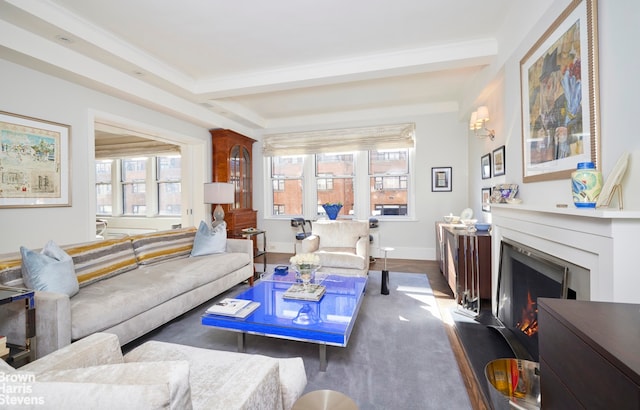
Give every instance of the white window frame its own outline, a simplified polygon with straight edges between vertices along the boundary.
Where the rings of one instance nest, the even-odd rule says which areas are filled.
[[[265,209],[269,210],[264,219],[289,219],[293,217],[303,217],[307,219],[314,220],[318,218],[317,207],[317,192],[315,170],[315,154],[304,154],[304,159],[302,180],[303,204],[303,215],[273,215],[274,204],[273,199],[273,180],[271,176],[271,157],[264,156],[264,185],[269,190],[265,196]],[[340,217],[350,219],[367,219],[372,217],[370,210],[369,177],[368,150],[354,151],[354,214]],[[378,220],[393,221],[400,221],[415,220],[416,211],[415,206],[415,148],[408,148],[409,166],[407,188],[407,203],[408,211],[407,215],[385,215],[375,216]]]
[[[153,155],[155,156],[139,157],[145,159],[146,174],[144,183],[145,187],[145,214],[124,214],[124,186],[141,182],[122,182],[122,172],[123,160],[131,158],[113,158],[111,179],[112,199],[112,214],[97,214],[98,217],[112,217],[135,218],[145,217],[154,218],[180,218],[181,215],[159,214],[159,200],[158,196],[159,188],[159,184],[169,182],[169,180],[159,180],[157,177],[157,158],[168,155]],[[182,175],[180,180],[170,182],[177,182],[182,184]],[[94,164],[99,161],[95,160]]]

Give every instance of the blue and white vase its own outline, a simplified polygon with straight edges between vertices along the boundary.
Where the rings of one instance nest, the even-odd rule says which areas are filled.
[[[571,174],[572,192],[573,200],[576,207],[581,208],[595,208],[597,201],[603,185],[603,180],[601,172],[596,170],[593,162],[583,162],[577,164],[577,169]]]

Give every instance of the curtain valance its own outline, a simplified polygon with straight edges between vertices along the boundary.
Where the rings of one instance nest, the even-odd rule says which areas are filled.
[[[165,143],[158,141],[150,140],[146,142],[125,143],[115,144],[103,144],[95,147],[95,159],[101,159],[122,158],[144,156],[152,156],[173,155],[180,154],[181,150],[180,146]]]
[[[264,136],[263,145],[263,156],[299,155],[332,152],[345,152],[363,150],[411,148],[415,146],[415,123],[397,124],[355,128],[312,131],[275,134],[268,134]]]

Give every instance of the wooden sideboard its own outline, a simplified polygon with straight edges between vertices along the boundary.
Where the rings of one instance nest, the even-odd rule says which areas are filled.
[[[542,409],[568,409],[578,408],[601,409],[640,409],[640,305],[633,304],[538,298],[540,376]]]
[[[458,225],[436,223],[437,247],[437,257],[442,272],[459,303],[465,282],[471,284],[472,271],[476,273],[479,278],[479,291],[481,299],[491,299],[491,237],[489,232],[469,232]]]

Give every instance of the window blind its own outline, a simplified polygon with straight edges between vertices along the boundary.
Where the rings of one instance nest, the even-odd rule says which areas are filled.
[[[361,150],[372,150],[410,148],[415,147],[415,123],[410,123],[385,125],[366,127],[286,133],[264,135],[263,143],[263,156],[300,155],[333,152],[347,152]]]

